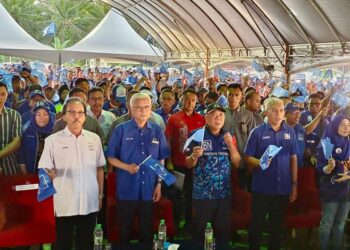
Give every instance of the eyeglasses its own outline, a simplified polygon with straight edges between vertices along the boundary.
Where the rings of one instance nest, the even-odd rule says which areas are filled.
[[[83,117],[85,114],[85,112],[81,111],[76,112],[78,111],[67,111],[68,114],[72,117],[76,117],[77,114],[79,117]]]
[[[148,106],[139,106],[131,107],[134,109],[138,111],[142,111],[143,110],[147,111],[151,109],[151,106],[147,105]]]

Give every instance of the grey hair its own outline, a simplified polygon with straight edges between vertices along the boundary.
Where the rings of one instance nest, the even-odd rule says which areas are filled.
[[[264,102],[264,109],[265,111],[269,111],[271,108],[277,104],[282,104],[282,105],[284,104],[282,100],[278,98],[274,97],[273,97],[266,99]]]
[[[136,101],[141,100],[149,100],[150,103],[152,103],[151,99],[149,95],[145,93],[137,93],[133,95],[130,100],[130,106],[133,107],[136,102]]]
[[[85,115],[86,115],[87,109],[85,102],[80,98],[78,97],[71,97],[67,99],[66,100],[63,107],[62,112],[62,113],[64,116],[67,112],[67,108],[69,104],[75,102],[79,103],[83,105]]]

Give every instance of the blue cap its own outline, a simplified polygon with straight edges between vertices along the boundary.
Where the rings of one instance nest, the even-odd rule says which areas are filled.
[[[40,90],[33,90],[30,94],[30,99],[37,95],[42,96],[44,99],[45,97],[44,93]]]
[[[298,110],[299,112],[299,108],[292,103],[288,103],[285,107],[285,112],[288,113],[292,113]]]
[[[35,104],[33,108],[33,112],[34,112],[41,108],[45,109],[49,112],[50,112],[50,108],[49,104],[45,101],[40,101],[36,103]]]

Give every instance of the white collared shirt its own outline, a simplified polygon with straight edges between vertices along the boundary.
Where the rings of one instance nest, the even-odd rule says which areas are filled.
[[[101,115],[97,118],[91,110],[89,107],[87,110],[87,115],[96,119],[99,123],[105,135],[107,135],[112,124],[116,119],[116,117],[113,113],[109,111],[103,110],[102,111]]]
[[[101,141],[97,134],[85,130],[77,137],[69,131],[68,126],[65,129],[49,136],[45,140],[44,149],[39,163],[38,168],[56,169],[56,176],[53,181],[55,188],[57,192],[54,196],[54,203],[55,215],[59,217],[64,216],[86,215],[90,213],[98,211],[99,207],[99,189],[97,179],[97,168],[105,165],[106,163],[102,148]]]

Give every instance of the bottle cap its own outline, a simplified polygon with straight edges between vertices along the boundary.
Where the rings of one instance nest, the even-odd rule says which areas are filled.
[[[165,224],[165,220],[163,219],[161,219],[160,222],[160,224]]]
[[[207,227],[211,227],[211,222],[207,222]]]

